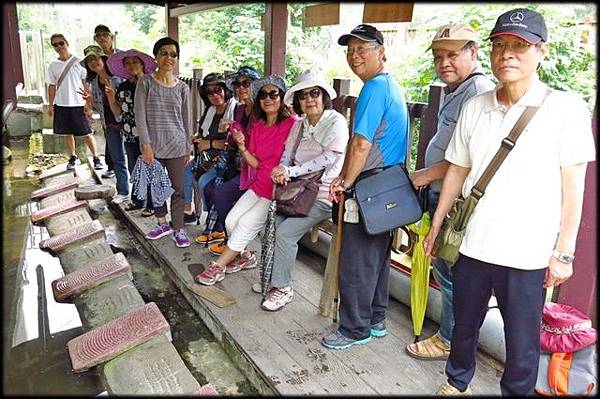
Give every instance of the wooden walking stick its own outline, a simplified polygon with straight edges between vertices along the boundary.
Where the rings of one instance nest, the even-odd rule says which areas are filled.
[[[333,322],[336,323],[338,314],[339,302],[339,273],[341,252],[343,233],[343,229],[345,197],[345,194],[342,190],[340,196],[337,219],[336,233],[335,252],[336,259],[333,277],[333,291],[334,295],[333,304]]]

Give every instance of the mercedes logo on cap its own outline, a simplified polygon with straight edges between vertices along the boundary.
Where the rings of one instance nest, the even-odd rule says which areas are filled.
[[[524,16],[522,12],[514,12],[514,13],[510,15],[510,21],[514,23],[522,22],[524,18]]]

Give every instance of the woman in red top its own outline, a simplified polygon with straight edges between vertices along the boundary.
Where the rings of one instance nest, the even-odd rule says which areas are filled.
[[[212,262],[204,271],[195,277],[196,281],[205,285],[211,285],[224,279],[226,272],[230,273],[257,266],[254,257],[249,256],[248,251],[244,251],[247,245],[264,227],[272,195],[272,183],[269,172],[278,165],[290,130],[297,119],[283,101],[286,89],[283,79],[276,75],[270,75],[252,83],[252,94],[254,98],[254,114],[258,120],[250,129],[249,139],[247,143],[238,123],[231,126],[232,135],[239,149],[242,159],[253,172],[253,179],[249,184],[248,189],[237,202],[226,217],[226,227],[229,237],[227,244],[216,262]]]

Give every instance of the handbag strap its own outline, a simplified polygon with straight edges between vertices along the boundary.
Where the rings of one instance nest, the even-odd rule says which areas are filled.
[[[57,81],[56,86],[56,92],[57,92],[60,86],[66,75],[66,74],[77,59],[74,55],[73,55],[69,61],[65,66],[63,69],[61,74]]]
[[[470,195],[478,200],[483,196],[488,185],[494,175],[507,156],[514,147],[518,139],[541,105],[539,106],[527,106],[515,124],[507,137],[503,139],[500,147],[481,176],[473,187],[472,187]],[[552,91],[548,88],[547,88],[542,104]]]
[[[294,159],[298,148],[302,138],[304,130],[304,124],[301,124],[301,128],[299,130],[294,147],[293,148],[290,158],[291,163],[294,164],[295,164],[295,160]]]

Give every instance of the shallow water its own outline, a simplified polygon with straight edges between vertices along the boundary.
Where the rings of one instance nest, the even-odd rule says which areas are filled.
[[[58,259],[38,249],[39,242],[49,236],[45,228],[30,225],[29,215],[37,209],[37,204],[28,201],[31,192],[39,187],[38,178],[27,176],[26,171],[31,155],[41,153],[41,143],[35,137],[31,140],[11,141],[12,162],[4,166],[3,191],[3,354],[3,377],[4,393],[14,395],[98,395],[104,392],[97,368],[84,373],[73,373],[66,347],[68,341],[84,332],[76,307],[71,304],[55,303],[50,283],[64,274]],[[124,252],[132,268],[134,283],[146,303],[155,301],[172,327],[173,344],[200,385],[210,382],[222,394],[239,394],[252,395],[256,392],[227,356],[222,348],[161,268],[143,249],[121,221],[115,219],[111,212],[107,210],[98,217],[107,230],[107,239],[114,252]]]

